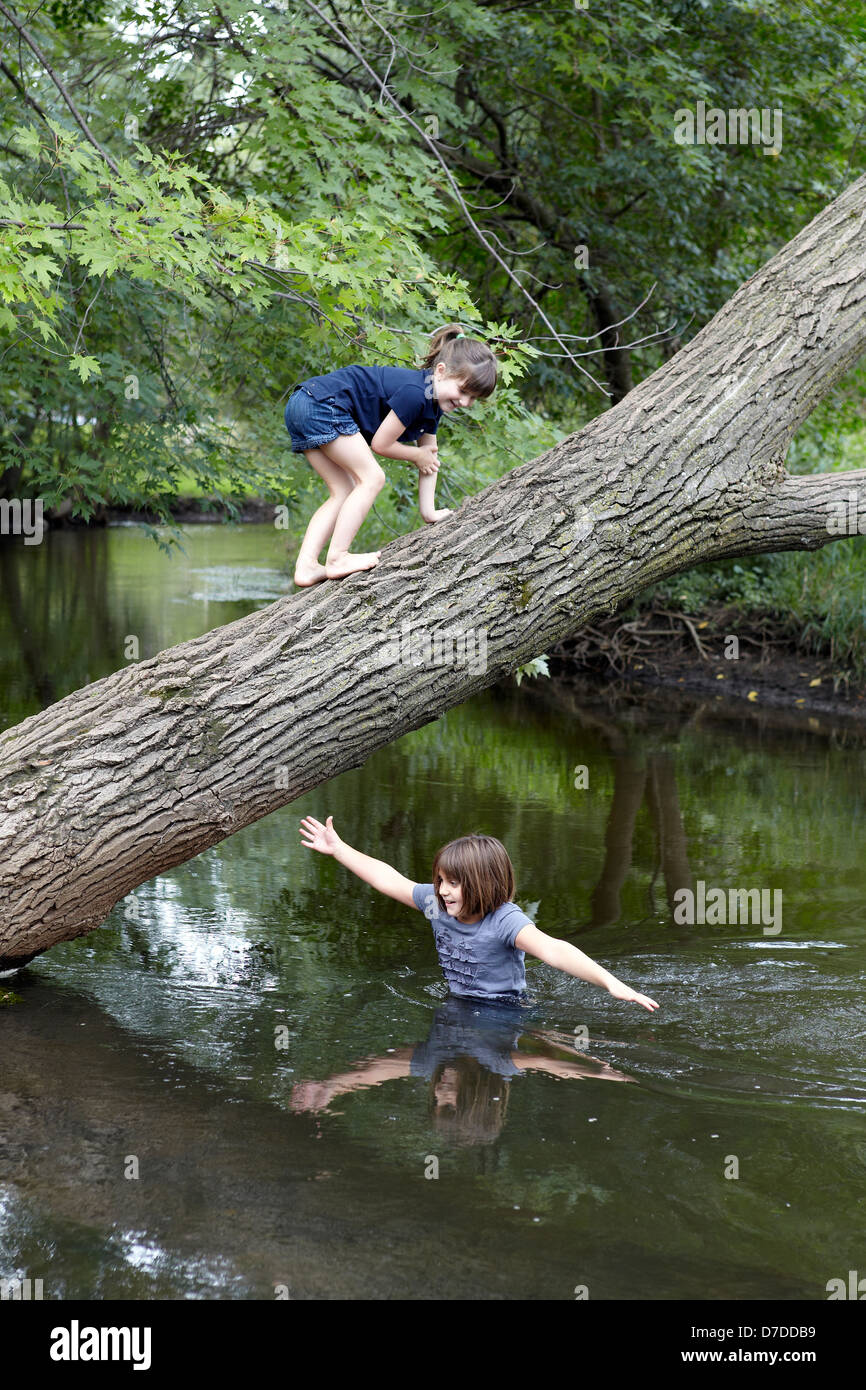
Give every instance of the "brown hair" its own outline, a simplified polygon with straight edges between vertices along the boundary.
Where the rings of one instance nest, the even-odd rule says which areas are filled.
[[[473,1057],[464,1055],[439,1063],[429,1085],[429,1110],[431,1120],[441,1137],[458,1145],[470,1145],[495,1141],[500,1135],[506,1117],[510,1086],[509,1080],[492,1072]],[[448,1067],[457,1071],[456,1099],[454,1107],[439,1105],[436,1095],[436,1089]]]
[[[468,393],[480,398],[489,397],[495,389],[497,380],[497,361],[494,352],[479,339],[467,336],[459,324],[451,323],[436,330],[430,337],[430,346],[422,361],[422,368],[433,369],[440,361],[445,365],[447,375],[458,378]]]
[[[487,835],[473,834],[453,840],[439,849],[433,861],[432,882],[440,908],[444,912],[444,904],[439,893],[439,880],[443,876],[460,884],[463,900],[461,913],[464,918],[480,914],[486,915],[512,899],[515,891],[514,871],[508,854],[499,840]]]

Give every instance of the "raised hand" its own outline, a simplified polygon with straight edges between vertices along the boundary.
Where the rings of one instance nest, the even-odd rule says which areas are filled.
[[[333,828],[333,816],[328,816],[325,825],[309,815],[300,824],[300,833],[304,846],[326,854],[333,854],[337,846],[340,842],[340,838]]]

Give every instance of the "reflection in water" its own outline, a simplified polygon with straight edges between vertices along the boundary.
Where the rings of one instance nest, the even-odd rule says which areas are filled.
[[[0,1277],[31,1270],[45,1282],[44,1298],[272,1298],[275,1284],[288,1284],[293,1298],[395,1297],[391,1242],[399,1243],[426,1264],[439,1256],[439,1235],[418,1228],[417,1165],[394,1166],[386,1184],[374,1181],[351,1137],[328,1133],[326,1158],[308,1119],[257,1095],[227,1067],[221,1076],[210,1075],[174,1056],[152,1035],[128,1033],[83,995],[37,979],[26,971],[23,1004],[4,1026],[0,1088]],[[485,1280],[486,1260],[480,1255],[468,1257],[454,1283],[456,1296],[467,1296]],[[451,1193],[452,1210],[471,1222],[471,1193]],[[138,1158],[139,1177],[128,1177],[130,1156]]]
[[[183,549],[164,554],[142,526],[105,527],[89,531],[48,531],[39,546],[25,546],[22,538],[0,538],[0,728],[7,728],[54,701],[124,666],[129,658],[125,637],[137,636],[140,660],[263,606],[287,592],[290,582],[284,573],[286,536],[267,526],[227,526],[193,525],[182,537]]]
[[[679,804],[674,767],[670,755],[665,753],[650,753],[642,759],[626,753],[613,758],[614,790],[605,837],[605,859],[601,875],[591,897],[592,911],[590,926],[596,927],[619,921],[621,914],[621,889],[632,863],[635,822],[641,805],[646,804],[654,826],[658,859],[656,873],[660,867],[664,880],[669,908],[673,913],[676,891],[693,885],[688,859],[686,836]],[[651,906],[655,872],[649,888]]]
[[[572,1041],[560,1035],[526,1027],[532,1008],[504,1006],[450,995],[434,1014],[427,1040],[413,1048],[391,1049],[386,1056],[368,1059],[323,1082],[297,1082],[292,1091],[292,1106],[296,1111],[325,1109],[334,1097],[409,1075],[429,1078],[428,1110],[436,1132],[459,1144],[487,1143],[498,1137],[505,1122],[511,1078],[530,1070],[565,1079],[589,1078],[624,1081],[635,1080],[575,1048]]]
[[[0,543],[0,600],[3,610],[2,628],[7,639],[7,648],[15,649],[20,669],[25,674],[31,689],[41,707],[51,703],[56,699],[55,686],[45,662],[45,655],[42,646],[34,637],[30,618],[24,606],[18,565],[10,547]]]
[[[866,765],[862,738],[834,736],[751,710],[735,724],[711,701],[612,703],[608,690],[572,697],[561,681],[500,685],[188,863],[135,890],[100,930],[51,950],[0,988],[0,1274],[44,1279],[46,1298],[271,1298],[278,1282],[296,1298],[571,1298],[577,1281],[595,1298],[826,1299],[825,1282],[860,1263],[865,1085],[862,984],[866,973]],[[186,555],[165,556],[135,528],[47,537],[41,547],[5,547],[0,574],[0,723],[8,724],[123,663],[123,636],[137,634],[143,657],[251,611],[285,583],[285,537],[269,526],[189,529]],[[298,820],[333,813],[349,843],[373,843],[401,872],[427,883],[435,848],[462,832],[490,833],[510,846],[520,907],[548,934],[570,940],[592,928],[592,956],[663,1003],[657,1016],[624,1009],[602,991],[527,958],[534,1009],[511,1018],[465,1015],[447,999],[426,919],[340,875],[297,844]],[[777,885],[785,894],[784,940],[739,926],[675,925],[669,901],[694,876],[716,885]],[[741,1179],[725,1179],[727,1154],[741,1156]],[[580,1078],[638,1082],[619,1086],[558,1084]],[[424,1181],[428,1155],[439,1156],[439,1181]],[[139,1158],[140,1179],[123,1176],[130,1154]],[[586,765],[590,784],[578,790],[572,770]],[[590,1036],[593,1058],[575,1045]]]

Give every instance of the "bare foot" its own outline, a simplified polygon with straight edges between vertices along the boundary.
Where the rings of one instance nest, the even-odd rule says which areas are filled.
[[[318,562],[313,563],[299,560],[296,565],[294,573],[294,582],[297,587],[309,587],[328,579],[326,568]]]
[[[358,554],[348,553],[332,561],[328,559],[325,567],[327,579],[335,579],[347,576],[355,572],[374,568],[378,564],[381,551]]]
[[[440,509],[435,509],[432,514],[422,515],[422,519],[428,524],[434,524],[443,520],[454,513],[451,508],[442,508]]]

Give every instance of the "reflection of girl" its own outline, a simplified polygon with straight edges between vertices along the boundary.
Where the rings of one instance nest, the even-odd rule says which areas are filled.
[[[440,964],[452,995],[519,1002],[525,995],[524,955],[525,951],[568,974],[606,988],[617,999],[639,1003],[651,1013],[659,1004],[630,988],[571,944],[541,932],[511,899],[515,889],[513,866],[501,841],[485,835],[469,835],[446,844],[435,854],[431,884],[414,883],[389,865],[355,850],[340,839],[329,816],[324,826],[311,816],[300,822],[303,845],[329,855],[379,891],[403,903],[423,911],[431,923]]]
[[[458,1143],[484,1143],[496,1138],[505,1124],[511,1077],[533,1069],[563,1078],[589,1078],[628,1081],[632,1079],[583,1053],[577,1055],[572,1044],[564,1043],[553,1033],[525,1029],[526,1009],[449,996],[435,1013],[428,1038],[424,1043],[358,1064],[351,1071],[322,1082],[299,1083],[292,1089],[293,1110],[324,1110],[335,1096],[404,1076],[427,1076],[430,1081],[430,1109],[432,1122],[440,1133]],[[541,1047],[544,1055],[523,1050],[520,1045]],[[555,1049],[568,1055],[552,1056]]]

